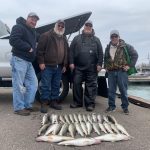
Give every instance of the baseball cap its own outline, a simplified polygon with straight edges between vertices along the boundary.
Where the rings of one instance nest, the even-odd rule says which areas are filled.
[[[40,19],[38,15],[34,12],[30,12],[28,15],[28,17],[36,17],[38,21]]]
[[[93,27],[93,24],[91,20],[88,20],[84,23],[87,24],[91,24]]]
[[[60,19],[55,23],[60,24],[58,23],[63,23],[65,26],[65,21],[61,19]]]
[[[112,30],[110,33],[110,37],[113,35],[115,35],[119,36],[119,31],[117,30]]]

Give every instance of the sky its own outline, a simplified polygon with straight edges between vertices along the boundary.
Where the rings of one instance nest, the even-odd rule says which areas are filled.
[[[95,31],[95,35],[100,38],[104,51],[106,46],[110,42],[110,31],[114,29],[118,30],[120,34],[120,38],[124,39],[127,43],[132,45],[138,51],[139,57],[137,64],[145,63],[149,63],[148,56],[149,55],[150,58],[150,1],[148,0],[29,0],[31,1],[25,0],[0,0],[0,20],[6,23],[10,28],[15,24],[16,18],[21,16],[26,18],[29,12],[35,12],[39,15],[40,19],[38,22],[37,26],[58,20],[89,11],[93,12],[90,18],[93,23],[93,27]]]

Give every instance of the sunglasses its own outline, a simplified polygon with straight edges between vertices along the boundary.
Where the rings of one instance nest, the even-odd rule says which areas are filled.
[[[64,26],[62,25],[58,25],[59,28],[64,28]]]
[[[118,38],[118,35],[115,35],[111,36],[111,40],[113,38]]]
[[[92,25],[90,24],[85,24],[85,26],[92,27]]]

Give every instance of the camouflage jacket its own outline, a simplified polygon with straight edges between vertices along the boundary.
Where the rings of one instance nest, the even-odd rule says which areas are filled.
[[[138,55],[135,49],[130,45],[126,43],[122,40],[120,38],[119,44],[118,44],[114,59],[113,61],[110,55],[110,48],[111,42],[108,44],[105,50],[104,61],[104,68],[108,70],[113,70],[122,69],[123,67],[123,66],[127,65],[131,67],[135,66],[136,62],[138,58]],[[127,62],[125,53],[124,48],[125,46],[128,50],[129,55],[131,60],[131,62],[129,65]]]

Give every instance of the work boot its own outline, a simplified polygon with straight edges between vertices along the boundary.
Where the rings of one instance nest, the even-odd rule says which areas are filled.
[[[129,111],[126,107],[126,109],[123,109],[124,114],[129,115]]]
[[[116,111],[115,110],[115,108],[109,107],[108,107],[105,112],[107,113],[112,112]]]
[[[94,106],[88,106],[87,108],[86,106],[86,111],[93,111],[94,110]]]
[[[30,111],[29,111],[25,109],[21,109],[23,110],[18,110],[13,113],[15,114],[25,116],[29,116],[30,115]]]
[[[84,106],[78,104],[72,103],[71,105],[70,103],[70,108],[79,108]]]
[[[41,110],[40,108],[41,113],[47,113],[48,111],[48,104],[46,103],[41,103]]]
[[[57,102],[56,100],[51,100],[50,105],[50,107],[56,109],[57,110],[61,110],[62,108]]]
[[[25,109],[31,112],[35,112],[39,111],[39,108],[35,107],[29,107],[31,108],[27,108]]]

